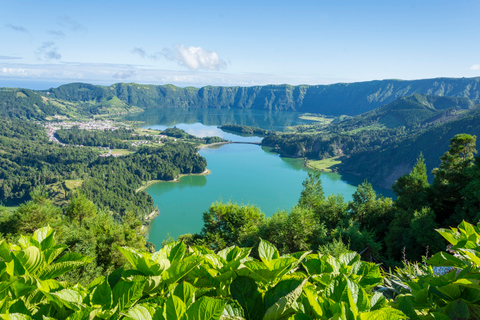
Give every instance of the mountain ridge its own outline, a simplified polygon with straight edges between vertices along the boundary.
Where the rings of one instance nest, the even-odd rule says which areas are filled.
[[[343,114],[352,116],[361,114],[377,108],[394,101],[398,98],[416,93],[439,96],[447,96],[480,100],[480,77],[472,78],[440,78],[413,80],[375,80],[363,82],[347,83],[339,83],[327,85],[274,85],[243,87],[236,86],[232,87],[208,86],[199,88],[189,87],[182,88],[171,85],[145,85],[133,83],[117,83],[110,86],[101,86],[82,83],[73,83],[46,90],[34,91],[43,95],[71,102],[89,102],[97,104],[102,104],[115,97],[125,104],[137,107],[145,110],[166,107],[229,108],[294,111],[318,113],[337,116]]]

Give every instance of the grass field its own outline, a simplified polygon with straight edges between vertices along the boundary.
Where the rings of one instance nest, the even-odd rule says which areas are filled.
[[[311,114],[307,113],[300,116],[299,119],[313,121],[318,122],[325,125],[331,123],[334,119],[330,117],[326,117],[322,115],[316,114]]]
[[[112,149],[112,154],[117,154],[126,155],[134,153],[135,152],[125,149]]]
[[[83,182],[83,180],[65,180],[65,185],[69,190],[73,190],[81,186]]]
[[[320,160],[309,160],[307,166],[313,169],[325,172],[332,172],[332,167],[341,163],[341,161],[337,159],[339,158],[337,157],[333,157],[335,158],[331,158]]]

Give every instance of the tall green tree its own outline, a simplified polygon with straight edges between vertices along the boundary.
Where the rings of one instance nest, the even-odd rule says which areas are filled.
[[[307,179],[302,183],[303,187],[300,198],[298,204],[299,206],[308,208],[312,209],[316,211],[321,205],[325,199],[323,188],[321,183],[320,174],[319,170],[318,171],[310,172],[309,171]]]
[[[453,137],[450,142],[448,151],[440,158],[441,162],[439,168],[433,169],[434,179],[432,189],[432,195],[433,199],[432,204],[436,217],[437,223],[441,226],[455,225],[459,223],[463,220],[463,216],[464,198],[461,191],[472,181],[471,177],[467,173],[469,168],[474,165],[474,154],[477,152],[476,147],[476,136],[467,134],[458,134]]]
[[[421,152],[416,162],[416,163],[409,174],[404,175],[398,179],[392,187],[397,197],[395,204],[396,208],[409,211],[419,210],[424,206],[428,205],[428,189],[429,185],[428,181],[427,170],[424,157]]]

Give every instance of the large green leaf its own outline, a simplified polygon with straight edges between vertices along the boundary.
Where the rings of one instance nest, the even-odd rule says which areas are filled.
[[[183,281],[178,285],[176,286],[174,291],[174,295],[178,297],[184,302],[187,307],[188,308],[195,300],[195,287],[190,284],[190,283]]]
[[[401,311],[391,308],[384,308],[377,310],[360,314],[360,316],[359,320],[401,320],[406,319],[406,316]]]
[[[10,247],[8,243],[4,240],[0,240],[0,258],[2,259],[6,262],[10,262],[12,259]]]
[[[112,305],[112,291],[108,282],[106,278],[104,277],[103,276],[103,281],[97,285],[93,288],[91,288],[90,299],[92,305],[97,305],[103,308],[104,309],[110,309]]]
[[[186,312],[187,308],[184,302],[178,297],[174,295],[171,295],[167,300],[165,306],[165,314],[166,320],[179,320],[183,319]]]
[[[118,247],[118,249],[133,267],[135,269],[141,272],[145,275],[158,275],[162,272],[154,272],[159,270],[158,266],[152,269],[153,262],[150,258],[151,254],[145,252],[143,253],[129,247]]]
[[[143,287],[145,283],[145,279],[135,279],[134,281],[130,282],[121,281],[117,283],[112,292],[113,296],[113,306],[118,306],[118,310],[122,311],[126,310],[132,306],[142,297],[143,291]]]
[[[446,305],[443,311],[443,313],[447,315],[450,319],[470,319],[470,314],[468,306],[464,301],[460,300],[455,300]]]
[[[261,241],[258,248],[258,252],[261,259],[264,263],[266,263],[274,259],[278,259],[280,256],[278,251],[274,245],[269,242],[262,239],[261,240]]]
[[[41,280],[53,279],[59,276],[68,272],[84,265],[88,263],[89,262],[77,261],[66,261],[62,262],[57,262],[43,268],[37,275]]]
[[[268,308],[264,315],[263,320],[276,320],[288,315],[295,313],[293,307],[296,303],[297,300],[300,296],[302,292],[303,287],[308,280],[306,279],[292,291],[286,295],[280,298],[275,304]]]
[[[219,320],[222,315],[223,311],[225,307],[225,301],[219,299],[215,299],[210,297],[202,297],[193,304],[191,306],[187,311],[188,319],[191,320]]]
[[[35,275],[38,270],[42,268],[45,262],[45,258],[40,249],[34,246],[29,246],[31,247],[26,248],[22,251],[16,252],[16,256],[22,265],[25,270],[30,274]]]
[[[196,267],[200,264],[201,260],[195,256],[191,256],[186,258],[181,261],[175,261],[162,275],[164,281],[168,284],[174,284],[185,276]]]
[[[128,318],[136,320],[152,320],[152,317],[150,313],[146,307],[138,305],[137,305],[127,310],[129,311],[125,314]]]
[[[462,268],[466,266],[465,262],[464,262],[458,258],[445,252],[438,252],[428,260],[427,261],[430,265],[435,266],[446,266],[457,267]]]
[[[258,289],[256,282],[252,278],[243,276],[239,276],[231,283],[230,287],[230,291],[232,296],[242,307],[244,311],[245,316],[247,320],[261,319],[263,315],[264,309],[263,299],[261,294]]]
[[[41,247],[42,251],[52,247],[56,244],[54,238],[55,232],[51,227],[47,226],[39,229],[35,231],[33,237],[37,242],[41,244]]]
[[[44,250],[42,249],[44,254],[46,263],[47,265],[52,263],[67,247],[66,245],[56,245]]]
[[[448,241],[453,245],[455,245],[457,244],[459,240],[458,237],[459,237],[457,233],[456,228],[452,229],[454,230],[444,229],[436,229],[437,232],[441,235]]]
[[[264,300],[265,309],[267,310],[279,300],[294,290],[302,283],[304,279],[293,278],[291,279],[283,280],[279,282],[272,288],[271,288],[265,293]]]

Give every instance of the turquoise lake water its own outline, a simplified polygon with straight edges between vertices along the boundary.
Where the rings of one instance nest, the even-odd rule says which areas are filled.
[[[228,144],[226,145],[203,148],[199,152],[207,161],[207,167],[212,173],[207,176],[188,176],[181,178],[179,182],[160,182],[149,187],[146,191],[151,195],[161,214],[153,220],[150,226],[149,241],[159,247],[164,239],[169,236],[175,238],[182,234],[200,232],[203,225],[202,215],[214,201],[231,202],[258,205],[267,217],[279,210],[288,210],[298,202],[303,182],[310,171],[304,167],[301,159],[283,158],[258,145],[246,144]],[[244,110],[215,110],[211,111],[216,115],[206,115],[204,110],[193,110],[190,115],[182,114],[174,120],[170,113],[169,121],[150,123],[144,127],[160,129],[175,126],[200,137],[217,135],[232,141],[241,141],[256,142],[261,141],[261,137],[244,137],[222,131],[217,126],[226,123],[233,123],[249,125],[270,129],[274,126],[277,130],[283,126],[302,122],[296,114],[282,112],[277,119],[271,112],[256,111],[246,114]],[[358,184],[362,182],[352,177],[343,177],[336,173],[321,173],[321,179],[325,194],[342,194],[345,200],[350,200]],[[160,121],[163,116],[157,115],[154,121]],[[183,122],[186,118],[190,119],[189,123]],[[152,115],[145,119],[153,119]]]

